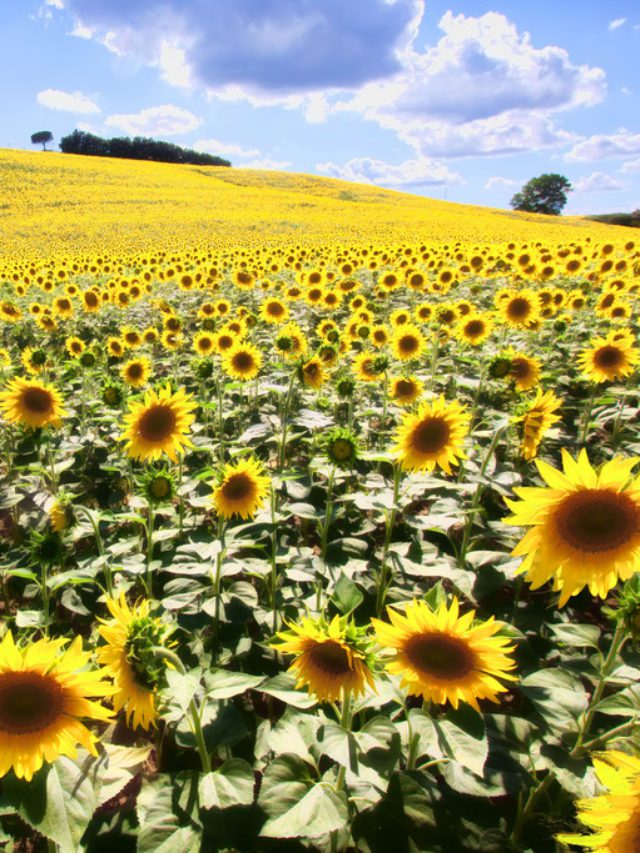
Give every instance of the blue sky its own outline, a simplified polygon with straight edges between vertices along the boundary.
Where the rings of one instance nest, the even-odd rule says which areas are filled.
[[[383,186],[466,203],[508,207],[509,199],[530,177],[546,172],[564,173],[575,186],[565,213],[632,210],[640,206],[640,5],[637,0],[535,0],[461,0],[457,2],[410,0],[7,0],[2,0],[0,99],[5,117],[0,128],[0,147],[29,148],[32,132],[48,128],[58,140],[76,127],[104,136],[147,135],[228,157],[234,165],[314,173]]]

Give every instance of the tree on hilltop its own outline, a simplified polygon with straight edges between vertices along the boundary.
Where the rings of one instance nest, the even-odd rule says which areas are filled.
[[[30,139],[32,144],[42,144],[43,150],[47,150],[45,145],[53,140],[53,134],[49,131],[40,131],[31,135]]]
[[[564,176],[554,173],[548,173],[532,179],[525,184],[521,191],[515,194],[509,203],[514,210],[552,215],[559,215],[567,202],[567,193],[573,189],[569,180]]]

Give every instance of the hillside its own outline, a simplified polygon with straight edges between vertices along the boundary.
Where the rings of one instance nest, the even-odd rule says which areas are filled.
[[[0,254],[6,259],[32,257],[34,252],[47,256],[73,256],[100,251],[131,253],[162,247],[175,252],[187,246],[227,247],[292,243],[303,245],[320,243],[349,244],[375,241],[482,242],[539,241],[556,244],[583,238],[587,232],[601,237],[612,232],[610,227],[578,218],[554,218],[458,204],[310,175],[263,171],[166,164],[2,149],[0,153]],[[617,240],[625,237],[626,229],[613,229]]]

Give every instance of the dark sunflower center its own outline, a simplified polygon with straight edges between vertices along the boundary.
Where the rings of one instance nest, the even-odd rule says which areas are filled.
[[[528,377],[531,372],[530,364],[526,360],[520,359],[514,359],[511,364],[511,374],[514,378],[522,380]]]
[[[472,337],[480,335],[484,330],[484,323],[479,320],[471,320],[466,326],[465,330],[467,334]]]
[[[143,369],[142,365],[138,363],[134,363],[129,366],[128,371],[128,375],[130,379],[136,380],[140,378],[143,373]]]
[[[218,340],[218,345],[221,350],[225,350],[230,348],[233,344],[234,340],[232,336],[226,335],[221,335]]]
[[[52,677],[33,672],[7,672],[0,675],[0,730],[13,735],[29,734],[41,731],[57,720],[62,711],[64,702],[64,690]]]
[[[427,419],[418,425],[413,432],[411,439],[412,446],[418,451],[422,453],[435,453],[441,450],[445,446],[450,435],[450,427],[444,419],[437,417]]]
[[[555,522],[560,536],[569,546],[586,553],[600,553],[618,548],[629,542],[640,528],[640,507],[627,495],[606,490],[586,489],[570,495],[559,504],[555,512]]]
[[[417,670],[444,680],[454,680],[463,678],[473,669],[475,661],[474,653],[464,641],[458,638],[438,633],[417,635],[408,641],[405,651],[408,659]]]
[[[331,450],[335,459],[342,461],[349,459],[353,454],[353,446],[351,442],[346,439],[339,438],[334,441]]]
[[[623,354],[619,348],[614,346],[604,346],[597,350],[594,357],[594,362],[598,367],[607,368],[617,367],[623,360]]]
[[[236,369],[240,371],[248,371],[253,367],[254,361],[251,354],[243,351],[236,354],[233,358],[233,364]]]
[[[279,303],[268,303],[267,310],[270,315],[276,317],[280,316],[284,311],[284,307]]]
[[[139,432],[143,439],[152,442],[158,442],[163,441],[171,435],[174,429],[176,422],[176,417],[172,408],[165,405],[156,405],[151,408],[142,416],[139,427]]]
[[[397,396],[401,397],[405,397],[410,396],[414,393],[415,386],[411,381],[407,380],[399,380],[396,386],[396,390]]]
[[[85,294],[84,299],[86,304],[90,307],[95,307],[98,303],[97,297],[94,293],[90,292]]]
[[[419,343],[418,339],[414,336],[410,335],[403,335],[399,340],[399,347],[402,352],[410,354],[414,352],[418,349]]]
[[[222,488],[222,493],[225,499],[232,501],[240,501],[249,498],[253,491],[253,481],[248,477],[246,473],[236,473],[227,478]]]
[[[206,337],[205,338],[201,338],[199,342],[199,348],[203,351],[205,351],[211,348],[212,344],[212,342],[210,338]]]
[[[346,649],[340,644],[334,641],[328,641],[324,643],[320,643],[313,647],[309,653],[313,664],[327,674],[336,675],[345,675],[352,671],[350,659]]]
[[[319,366],[314,363],[310,363],[305,366],[304,371],[307,377],[313,379],[317,377],[319,372]]]
[[[514,319],[520,319],[525,317],[530,313],[531,307],[529,301],[521,297],[511,300],[508,307],[508,315]]]
[[[50,393],[42,388],[33,387],[25,390],[22,397],[22,401],[25,408],[32,412],[42,414],[49,412],[52,407],[52,398]]]

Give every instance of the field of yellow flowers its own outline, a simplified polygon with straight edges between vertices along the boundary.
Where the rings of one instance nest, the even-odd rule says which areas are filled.
[[[640,251],[631,229],[467,207],[309,176],[0,151],[0,510],[0,846],[7,851],[191,851],[537,852],[635,850],[640,836],[640,653],[640,472],[637,312],[640,284]]]

